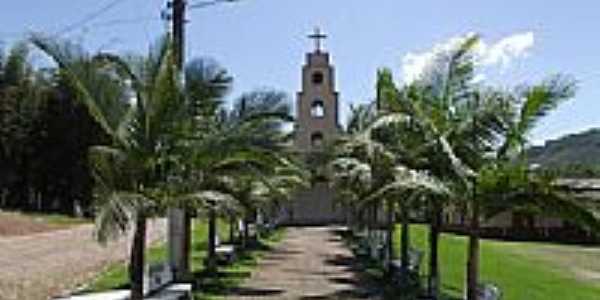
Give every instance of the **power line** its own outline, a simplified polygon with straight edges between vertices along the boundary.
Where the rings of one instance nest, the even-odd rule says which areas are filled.
[[[159,17],[142,16],[142,17],[125,18],[121,19],[116,19],[95,23],[90,24],[89,26],[83,27],[81,29],[87,32],[97,29],[102,28],[136,24],[145,23],[152,21],[161,21],[161,18]]]
[[[125,25],[129,25],[149,22],[150,21],[158,21],[162,20],[158,17],[153,17],[148,16],[144,17],[138,17],[130,18],[116,19],[95,23],[85,26],[80,27],[79,29],[85,32],[89,32],[96,29],[110,27]]]
[[[134,24],[146,22],[151,21],[156,21],[161,20],[160,17],[143,16],[141,17],[127,18],[119,19],[115,19],[107,21],[92,24],[92,26],[97,27],[109,27],[123,25]]]
[[[101,8],[86,15],[80,20],[69,25],[60,30],[53,35],[60,36],[77,29],[96,19],[101,16],[105,13],[114,8],[120,4],[128,0],[113,0]]]
[[[236,2],[240,0],[213,0],[211,1],[197,1],[188,5],[189,10],[194,9],[203,8],[216,5],[223,3],[232,2]]]

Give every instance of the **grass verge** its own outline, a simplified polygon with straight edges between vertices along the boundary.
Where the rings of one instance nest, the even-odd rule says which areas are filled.
[[[58,230],[93,222],[89,219],[74,218],[66,215],[54,214],[14,212],[2,211],[0,209],[0,236],[4,237],[9,236],[21,236]]]
[[[600,250],[596,248],[525,242],[509,242],[493,240],[481,240],[481,257],[480,261],[481,281],[493,283],[501,288],[504,300],[567,300],[600,299],[600,278],[583,278],[576,276],[576,270],[600,269]],[[461,299],[463,292],[467,255],[467,237],[451,234],[442,234],[440,242],[440,269],[442,277],[442,291],[448,299]],[[421,267],[421,275],[426,276],[429,256],[428,249],[428,227],[414,224],[411,228],[411,245],[426,252]],[[396,241],[400,241],[400,229],[398,228]],[[575,257],[586,257],[580,263]],[[560,256],[562,252],[570,257]]]
[[[102,272],[85,288],[84,293],[98,292],[116,289],[124,289],[129,288],[128,268],[127,262],[117,262],[110,265]],[[193,234],[191,260],[191,265],[193,273],[203,268],[203,261],[206,256],[206,251],[208,240],[208,224],[195,219],[193,229]],[[166,243],[162,242],[151,246],[146,251],[146,264],[153,264],[168,261],[168,255]],[[227,222],[219,222],[218,227],[218,233],[221,240],[225,240],[229,230]]]
[[[233,264],[226,266],[220,266],[218,274],[207,274],[204,269],[204,261],[207,255],[208,229],[207,222],[195,221],[193,232],[191,259],[191,266],[198,288],[194,292],[194,299],[221,299],[230,290],[240,285],[244,279],[248,278],[261,257],[276,243],[282,239],[284,233],[282,229],[275,231],[271,234],[260,239],[258,243],[246,251],[240,253]],[[127,262],[118,262],[111,265],[90,283],[82,293],[98,292],[116,289],[129,289]],[[148,264],[156,263],[167,260],[167,250],[164,242],[150,247],[147,251],[146,259]],[[220,239],[224,241],[228,240],[229,227],[227,222],[219,222],[217,227]]]
[[[252,272],[262,257],[273,248],[274,245],[281,241],[284,236],[284,229],[277,229],[270,234],[260,238],[257,243],[251,246],[246,250],[240,253],[234,263],[230,265],[220,267],[217,274],[209,274],[202,272],[197,273],[198,285],[200,288],[195,291],[194,296],[194,300],[215,300],[224,299],[232,289],[240,286],[245,280],[251,276]]]
[[[62,227],[67,227],[85,224],[93,223],[93,219],[79,218],[74,217],[60,214],[51,214],[31,213],[27,213],[24,215],[36,219],[41,220],[47,224]]]

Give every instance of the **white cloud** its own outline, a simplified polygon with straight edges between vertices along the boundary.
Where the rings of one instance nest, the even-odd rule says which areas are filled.
[[[403,78],[404,82],[408,84],[418,79],[421,75],[426,66],[428,61],[430,61],[433,56],[433,53],[429,53],[417,54],[409,53],[404,56],[402,60],[402,64]]]
[[[535,40],[533,32],[526,32],[509,36],[490,46],[486,46],[485,42],[480,42],[480,51],[479,55],[481,55],[480,61],[482,65],[487,66],[499,65],[503,67],[507,66],[515,59],[527,57],[530,49],[534,46]]]
[[[403,57],[402,62],[403,79],[405,83],[409,83],[419,78],[428,65],[432,62],[435,57],[440,54],[451,50],[455,48],[467,38],[473,35],[470,33],[463,36],[456,36],[451,38],[445,42],[436,45],[429,51],[418,53],[412,53],[410,52]]]
[[[472,83],[477,84],[484,82],[487,78],[487,76],[481,73],[478,73],[477,75],[476,73],[472,80]]]
[[[516,34],[506,37],[495,43],[489,45],[483,40],[480,41],[475,50],[475,60],[478,65],[483,67],[500,66],[504,68],[508,66],[513,60],[525,57],[529,54],[529,50],[534,46],[535,41],[533,32],[526,32]],[[471,37],[475,33],[469,33],[465,35],[457,36],[451,38],[445,42],[435,45],[431,50],[419,53],[409,53],[404,56],[402,60],[402,65],[403,79],[405,83],[410,83],[419,78],[423,73],[426,68],[439,54],[450,51],[456,47],[467,38]],[[476,74],[477,81],[481,81],[486,77],[481,74]]]

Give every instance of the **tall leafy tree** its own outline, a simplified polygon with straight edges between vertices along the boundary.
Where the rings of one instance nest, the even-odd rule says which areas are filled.
[[[16,209],[55,211],[71,214],[83,214],[89,208],[91,196],[91,177],[87,159],[87,147],[101,139],[101,135],[87,111],[73,96],[55,68],[35,68],[30,62],[30,46],[26,43],[17,43],[0,61],[0,118],[2,137],[0,141],[0,163],[3,174],[0,185],[2,190],[2,201],[0,205]]]
[[[36,75],[28,60],[29,50],[26,44],[20,43],[11,48],[7,56],[0,57],[0,161],[2,173],[0,184],[2,191],[2,204],[19,207],[25,207],[30,204],[20,202],[31,198],[34,182],[33,173],[34,147],[33,138],[37,125],[37,119],[40,115],[41,93],[36,81]]]

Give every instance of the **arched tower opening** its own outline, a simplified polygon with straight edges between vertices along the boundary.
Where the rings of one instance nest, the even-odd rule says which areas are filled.
[[[311,106],[311,116],[314,118],[321,118],[325,117],[325,105],[323,101],[318,98],[314,100]]]
[[[324,137],[323,133],[319,132],[314,132],[311,136],[311,146],[315,148],[321,148],[323,145],[324,141]]]

